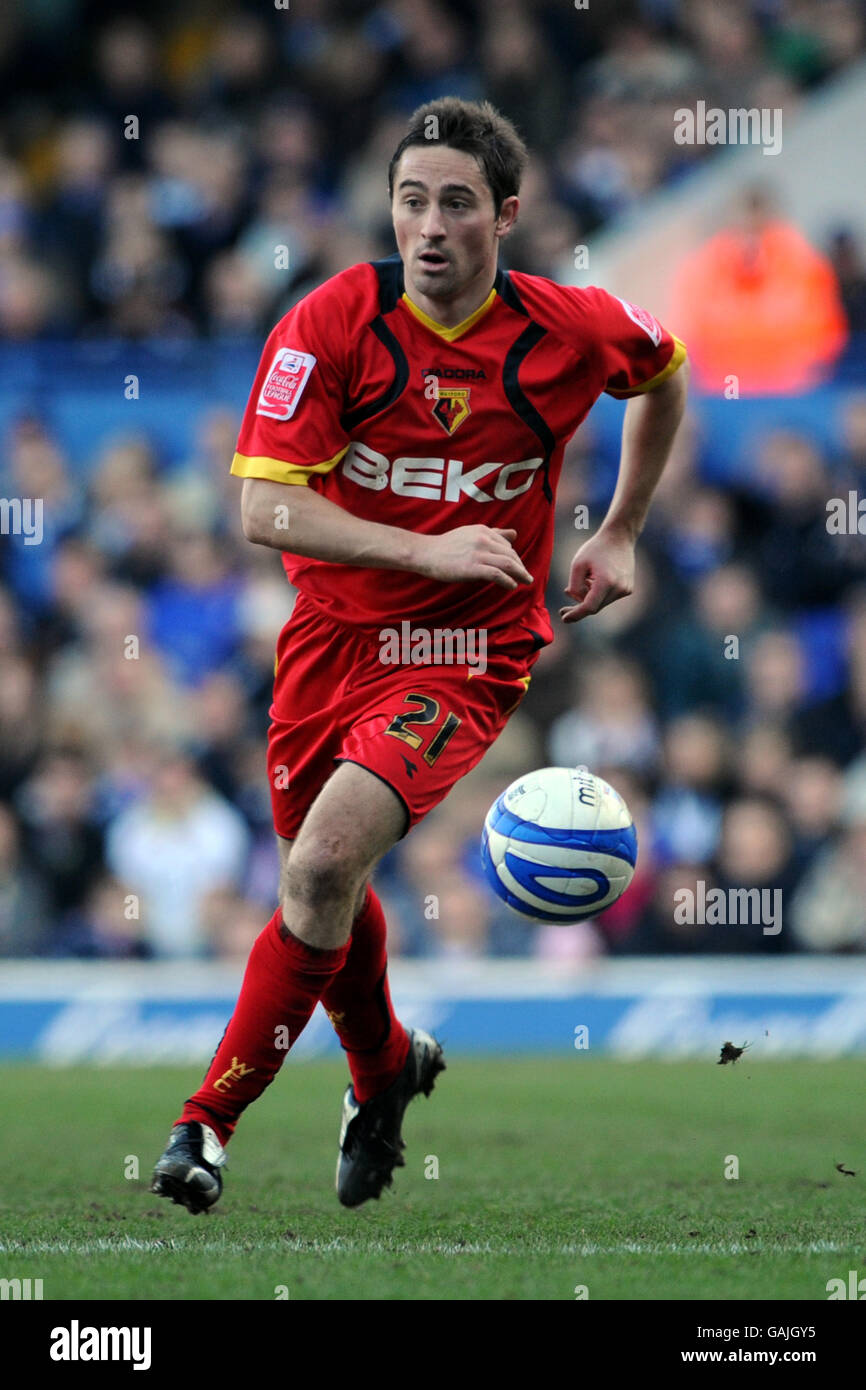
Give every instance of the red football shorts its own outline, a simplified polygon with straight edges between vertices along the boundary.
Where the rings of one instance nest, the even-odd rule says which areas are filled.
[[[273,700],[268,741],[268,769],[275,829],[280,836],[295,839],[308,809],[340,761],[356,762],[394,789],[408,814],[404,834],[445,797],[453,785],[478,763],[526,692],[538,645],[524,632],[490,634],[484,659],[464,664],[388,664],[381,659],[383,645],[378,629],[363,631],[333,622],[301,594],[278,640]],[[477,657],[479,646],[469,651]]]

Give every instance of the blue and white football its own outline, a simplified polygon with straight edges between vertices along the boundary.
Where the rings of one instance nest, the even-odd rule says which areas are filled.
[[[548,767],[517,779],[500,795],[486,816],[481,841],[481,856],[484,875],[497,896],[517,912],[537,922],[571,924],[599,913],[616,901],[631,883],[637,856],[637,835],[626,801],[606,782],[584,768]]]

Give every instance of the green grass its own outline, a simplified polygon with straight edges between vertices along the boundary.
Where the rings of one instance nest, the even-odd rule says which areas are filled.
[[[450,1060],[431,1100],[415,1101],[406,1119],[407,1169],[396,1172],[395,1191],[353,1213],[341,1209],[332,1188],[344,1067],[331,1061],[288,1065],[267,1094],[245,1115],[232,1146],[224,1196],[212,1214],[197,1218],[146,1193],[150,1169],[182,1100],[198,1083],[197,1069],[4,1068],[0,1082],[3,1128],[0,1168],[0,1277],[43,1278],[45,1299],[273,1299],[279,1285],[297,1299],[574,1299],[576,1285],[587,1285],[590,1299],[826,1299],[826,1281],[855,1269],[866,1275],[866,1142],[862,1104],[866,1067],[863,1061],[699,1063],[621,1063],[578,1055],[565,1059]],[[138,1157],[140,1180],[123,1177],[128,1156]],[[728,1154],[739,1159],[739,1179],[723,1176]],[[439,1178],[425,1179],[425,1159],[438,1157]],[[837,1161],[857,1171],[856,1178],[837,1173]]]

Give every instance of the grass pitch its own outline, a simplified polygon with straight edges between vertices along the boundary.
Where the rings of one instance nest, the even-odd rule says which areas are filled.
[[[151,1168],[185,1097],[198,1085],[199,1069],[52,1069],[5,1066],[0,1083],[4,1121],[0,1178],[0,1277],[42,1278],[45,1299],[300,1300],[573,1300],[582,1285],[591,1299],[825,1300],[827,1280],[866,1270],[864,1062],[753,1062],[623,1063],[576,1054],[570,1058],[449,1059],[431,1099],[412,1102],[404,1127],[407,1167],[396,1172],[394,1191],[352,1213],[339,1207],[333,1188],[341,1096],[347,1080],[342,1062],[289,1063],[266,1095],[247,1112],[231,1145],[223,1199],[210,1215],[195,1217],[147,1193]]]

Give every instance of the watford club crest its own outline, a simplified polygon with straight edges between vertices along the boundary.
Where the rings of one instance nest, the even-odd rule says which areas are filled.
[[[438,397],[434,403],[432,413],[448,435],[452,435],[470,413],[470,387],[449,387],[440,385],[438,389]]]

